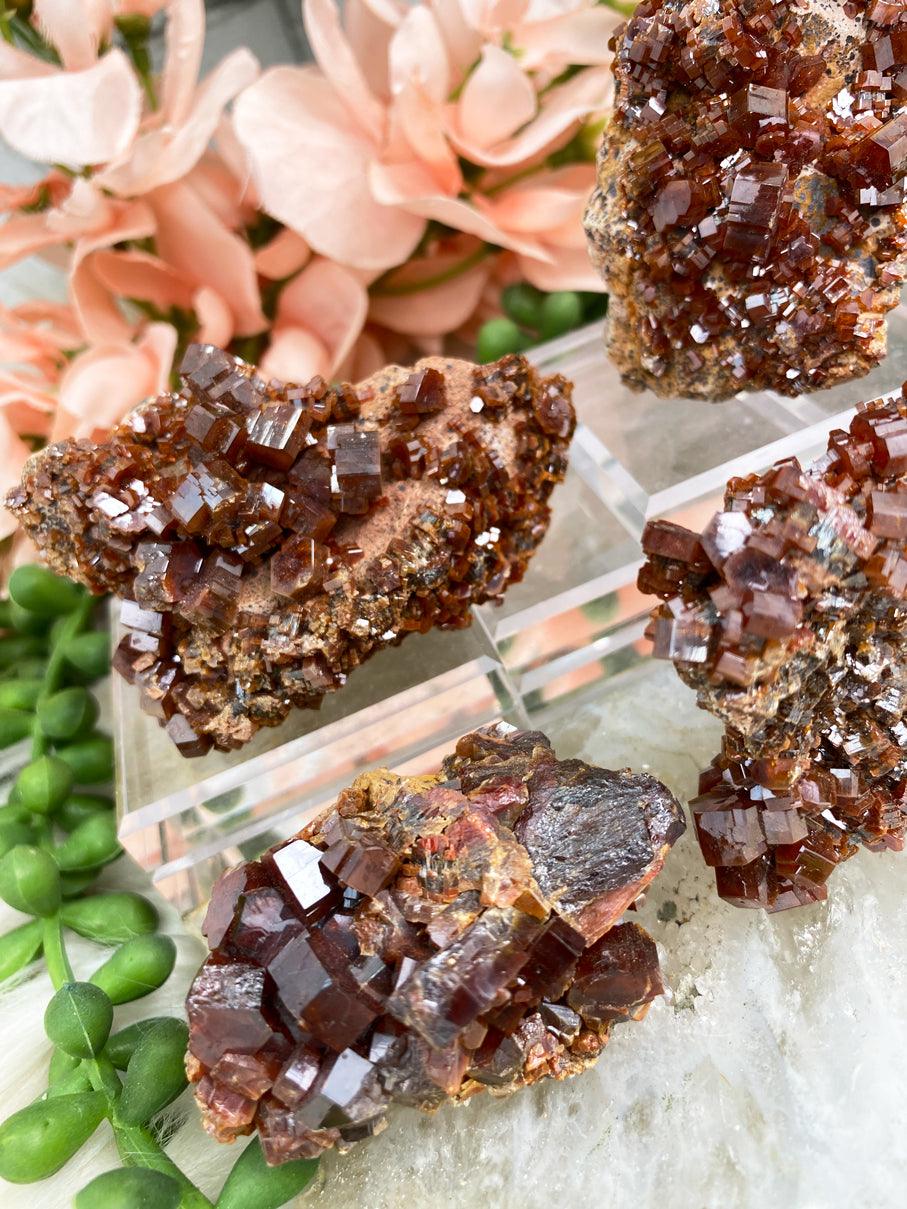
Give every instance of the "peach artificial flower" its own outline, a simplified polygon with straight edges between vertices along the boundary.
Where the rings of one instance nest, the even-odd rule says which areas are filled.
[[[281,290],[269,345],[261,361],[262,369],[268,374],[281,380],[305,383],[317,374],[328,379],[334,377],[347,360],[363,327],[368,309],[368,295],[361,278],[344,268],[322,257],[315,257]]]
[[[605,67],[587,67],[569,80],[537,91],[537,82],[502,45],[487,44],[469,66],[483,39],[454,0],[437,0],[434,6],[367,5],[369,28],[388,26],[371,49],[361,39],[364,0],[348,0],[343,26],[333,0],[304,0],[306,31],[319,66],[273,68],[243,92],[234,106],[233,121],[264,208],[303,237],[317,252],[356,269],[377,274],[404,263],[418,246],[428,219],[543,263],[552,259],[544,240],[499,227],[465,187],[458,156],[490,169],[521,169],[567,139],[582,120],[605,105],[611,80]],[[387,77],[366,66],[385,45],[387,56]],[[568,21],[592,5],[588,0],[564,17]]]
[[[58,403],[50,436],[54,441],[69,437],[99,439],[133,407],[146,398],[169,389],[170,373],[177,342],[177,333],[170,324],[152,323],[147,326],[135,342],[125,341],[94,345],[77,355],[60,377]]]
[[[96,58],[98,45],[115,15],[139,10],[133,5],[115,5],[103,0],[46,0],[34,10],[43,34],[59,49],[64,65],[49,85],[45,64],[0,44],[0,76],[13,74],[0,82],[0,131],[17,149],[37,160],[52,158],[75,166],[102,163],[92,176],[68,181],[57,171],[44,182],[55,204],[40,212],[12,214],[0,230],[0,266],[63,245],[70,247],[70,295],[87,342],[130,341],[140,326],[138,318],[123,312],[122,298],[152,301],[163,310],[175,306],[196,309],[203,337],[227,344],[234,335],[251,335],[267,327],[260,300],[252,251],[235,229],[254,216],[254,206],[242,200],[243,188],[226,161],[208,148],[229,102],[258,72],[257,60],[246,50],[235,51],[198,84],[205,23],[203,0],[168,0],[165,61],[159,83],[161,104],[122,128],[119,137],[103,141],[95,128],[101,118],[78,81],[119,51]],[[76,153],[47,155],[43,119],[31,123],[31,139],[20,138],[22,122],[7,124],[2,111],[5,87],[12,105],[28,103],[21,90],[32,87],[24,67],[36,78],[35,103],[51,127],[59,119],[49,89],[67,86],[68,126]],[[107,256],[116,244],[154,238],[158,255]],[[129,99],[110,93],[104,105],[121,109]],[[139,88],[132,68],[125,60],[131,88]],[[78,149],[88,145],[98,148],[88,158]],[[26,204],[12,193],[0,202]]]

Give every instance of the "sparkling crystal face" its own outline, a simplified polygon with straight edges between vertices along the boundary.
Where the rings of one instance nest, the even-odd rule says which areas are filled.
[[[213,951],[189,992],[190,1073],[207,1130],[222,1141],[257,1128],[268,1163],[315,1155],[332,1146],[346,1147],[382,1128],[388,1104],[397,1102],[432,1110],[448,1098],[466,1099],[484,1086],[510,1092],[544,1077],[576,1074],[596,1059],[614,1022],[640,1018],[661,989],[655,945],[639,926],[614,922],[657,872],[667,848],[683,827],[680,806],[657,781],[558,761],[544,736],[499,725],[465,736],[435,778],[399,778],[385,771],[362,775],[340,798],[336,808],[286,844],[224,875],[214,892],[204,927]],[[550,821],[578,791],[586,815],[624,816],[624,825],[605,830],[589,824],[585,849],[541,850],[542,837],[558,842]],[[594,938],[572,925],[557,897],[599,924]],[[559,893],[548,899],[541,887],[559,855]],[[641,824],[644,836],[625,853],[614,850]],[[526,847],[517,836],[521,817],[534,821]],[[589,879],[590,863],[610,870],[606,881]],[[237,1020],[220,1020],[233,1005]]]
[[[733,0],[720,4],[690,4],[682,0],[643,0],[615,36],[616,115],[606,128],[596,190],[585,221],[593,258],[611,287],[610,348],[628,383],[664,394],[724,398],[748,387],[797,394],[865,373],[885,355],[884,316],[899,301],[907,239],[905,176],[907,172],[907,16],[902,5],[826,4],[818,0]]]
[[[719,894],[735,904],[778,910],[824,900],[830,872],[862,845],[874,851],[901,850],[907,838],[907,674],[904,651],[907,598],[907,465],[902,460],[907,403],[903,393],[862,404],[848,431],[832,432],[827,454],[807,469],[786,461],[763,474],[729,482],[724,507],[699,535],[659,520],[648,525],[642,541],[649,560],[640,572],[640,587],[663,598],[650,626],[656,655],[673,659],[682,677],[697,690],[700,703],[727,724],[723,749],[700,779],[700,795],[692,804],[698,839],[707,864],[715,868]]]
[[[566,471],[566,449],[575,423],[568,382],[559,377],[540,379],[525,359],[513,357],[479,368],[462,361],[431,359],[410,372],[393,366],[360,386],[328,386],[318,377],[302,387],[261,380],[252,367],[211,346],[192,345],[182,365],[182,390],[144,403],[99,446],[77,441],[55,445],[32,461],[12,506],[51,564],[79,574],[96,591],[114,591],[127,601],[122,620],[128,629],[113,665],[141,693],[142,707],[159,720],[183,755],[242,747],[261,726],[277,726],[294,706],[313,709],[374,651],[434,625],[459,628],[469,623],[471,603],[500,597],[511,580],[519,580],[548,523],[548,495]],[[363,886],[383,876],[378,850],[360,860]]]

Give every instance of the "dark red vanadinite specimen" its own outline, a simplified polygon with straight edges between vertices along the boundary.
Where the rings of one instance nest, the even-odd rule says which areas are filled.
[[[188,992],[190,1036],[187,1066],[207,1130],[222,1142],[257,1129],[269,1164],[344,1148],[384,1127],[387,1107],[395,1102],[431,1110],[447,1099],[463,1100],[487,1087],[511,1092],[545,1077],[567,1078],[595,1062],[614,1023],[641,1018],[662,988],[655,944],[639,925],[619,922],[622,913],[653,879],[684,826],[679,805],[665,787],[649,776],[607,772],[576,760],[558,761],[545,736],[496,725],[463,737],[436,777],[404,778],[383,770],[360,776],[326,815],[264,857],[229,871],[216,884],[203,927],[213,951]]]
[[[566,472],[566,452],[575,424],[570,384],[558,376],[541,379],[524,358],[512,356],[487,367],[437,357],[420,362],[413,371],[390,366],[359,386],[328,386],[318,377],[304,386],[262,381],[252,367],[212,346],[192,345],[181,366],[182,390],[141,404],[101,445],[72,440],[48,447],[32,459],[8,504],[54,568],[97,591],[119,594],[126,633],[116,652],[113,667],[140,691],[142,708],[156,718],[187,757],[241,747],[259,727],[278,725],[293,707],[314,708],[374,651],[435,626],[459,628],[470,624],[472,603],[500,598],[510,582],[519,581],[549,522],[548,496]]]
[[[642,0],[615,36],[616,111],[605,131],[596,189],[585,220],[592,257],[609,286],[609,349],[627,384],[666,395],[721,399],[745,389],[767,389],[795,395],[863,374],[880,361],[886,349],[885,315],[899,302],[907,252],[907,109],[907,9],[903,4],[828,0],[726,0],[711,4],[674,0]]]
[[[701,776],[699,796],[691,805],[705,862],[715,868],[720,896],[738,905],[778,910],[824,900],[829,874],[862,846],[877,852],[902,850],[907,834],[907,396],[902,392],[861,405],[848,431],[832,431],[826,454],[806,470],[790,458],[761,475],[730,481],[723,509],[699,536],[663,520],[650,523],[642,539],[647,558],[638,585],[666,602],[654,611],[650,631],[657,656],[672,658],[682,678],[696,689],[700,705],[717,715],[727,726],[721,753]]]

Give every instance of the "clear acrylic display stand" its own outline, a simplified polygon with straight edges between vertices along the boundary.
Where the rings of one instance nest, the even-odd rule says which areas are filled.
[[[855,403],[897,389],[907,377],[907,309],[901,307],[890,319],[890,356],[871,376],[806,398],[787,399],[770,392],[743,395],[722,405],[629,392],[606,357],[600,326],[589,327],[534,350],[532,357],[543,372],[559,372],[573,380],[579,423],[566,482],[554,492],[552,525],[523,582],[511,589],[501,607],[479,606],[472,630],[411,636],[398,648],[385,650],[352,674],[343,690],[325,699],[320,711],[296,711],[277,729],[262,732],[240,752],[185,760],[154,721],[140,711],[135,691],[115,676],[113,694],[121,838],[125,847],[183,913],[189,915],[207,900],[211,885],[223,869],[293,832],[361,771],[383,765],[411,771],[431,769],[456,736],[501,716],[524,726],[543,708],[602,679],[598,692],[608,693],[610,680],[646,656],[645,617],[652,602],[635,589],[641,531],[647,519],[661,515],[697,527],[714,511],[727,478],[759,470],[782,457],[810,458],[824,446],[829,429],[848,425]]]

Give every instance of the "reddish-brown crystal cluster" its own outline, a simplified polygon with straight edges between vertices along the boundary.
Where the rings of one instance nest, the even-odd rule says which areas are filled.
[[[874,851],[902,850],[907,830],[907,399],[901,394],[862,405],[848,431],[832,431],[826,455],[805,470],[792,458],[763,474],[729,482],[723,508],[700,535],[665,521],[650,522],[642,538],[648,561],[640,573],[640,588],[663,598],[650,626],[657,656],[673,659],[682,678],[697,690],[699,702],[727,725],[722,752],[702,776],[699,797],[691,804],[706,863],[716,868],[719,894],[735,904],[776,910],[824,899],[829,873],[862,845]]]
[[[258,860],[228,871],[216,885],[203,927],[212,951],[189,991],[189,1071],[208,1132],[224,1142],[257,1129],[271,1165],[349,1145],[382,1127],[391,1102],[429,1110],[488,1088],[502,1095],[545,1077],[567,1078],[595,1062],[614,1023],[641,1018],[662,989],[655,944],[641,927],[618,920],[658,871],[684,825],[679,805],[666,788],[650,776],[619,773],[556,757],[544,735],[497,724],[464,737],[438,775],[405,778],[383,771],[361,775],[318,822]]]
[[[598,182],[586,219],[592,257],[610,286],[610,351],[629,385],[667,395],[720,399],[746,388],[796,394],[864,374],[885,355],[885,315],[899,300],[907,238],[904,176],[907,171],[907,10],[903,2],[825,0],[644,0],[615,37],[616,110],[601,147]]]
[[[100,592],[111,591],[123,598],[122,621],[129,631],[116,652],[113,666],[141,691],[142,707],[158,719],[185,756],[239,747],[260,727],[279,724],[293,706],[314,707],[371,653],[416,631],[469,625],[471,603],[500,597],[510,582],[518,581],[548,525],[548,496],[566,470],[566,453],[575,423],[568,382],[558,376],[540,379],[524,358],[513,356],[483,367],[447,359],[429,358],[410,370],[390,366],[357,387],[313,381],[302,387],[260,380],[252,367],[211,346],[191,346],[181,367],[183,390],[140,405],[101,446],[81,440],[52,445],[31,459],[8,504],[52,567]]]

